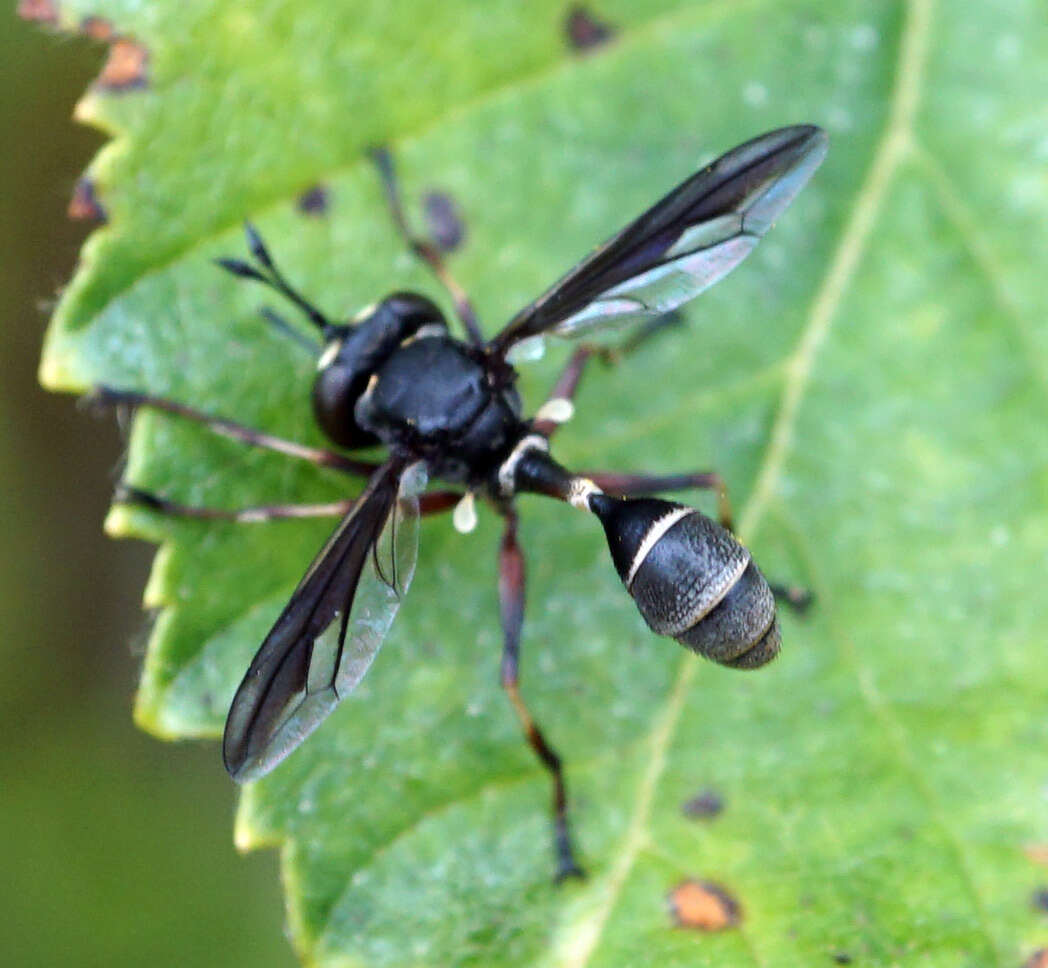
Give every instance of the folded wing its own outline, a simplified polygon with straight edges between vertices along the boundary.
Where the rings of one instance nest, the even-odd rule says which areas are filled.
[[[391,459],[375,472],[357,502],[316,557],[258,651],[236,693],[226,722],[223,751],[226,768],[236,781],[245,782],[264,775],[289,755],[363,678],[388,631],[412,577],[417,553],[418,492],[425,486],[421,468]]]
[[[517,314],[491,344],[502,355],[518,342],[548,332],[571,337],[621,326],[670,311],[714,284],[744,259],[805,184],[826,155],[828,141],[824,132],[815,126],[801,125],[775,130],[737,147],[689,178],[570,271],[545,294]]]

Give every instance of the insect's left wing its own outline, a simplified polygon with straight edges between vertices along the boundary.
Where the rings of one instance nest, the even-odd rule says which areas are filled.
[[[362,494],[311,565],[254,658],[232,702],[224,730],[223,753],[226,768],[236,781],[245,782],[266,774],[294,750],[362,679],[385,637],[413,574],[417,551],[418,493],[426,483],[420,464],[408,468],[396,459],[386,462],[372,476]]]
[[[547,332],[574,336],[625,325],[669,311],[698,295],[742,261],[801,189],[824,158],[828,144],[825,132],[812,125],[800,125],[769,132],[737,147],[693,175],[575,267],[542,296],[517,314],[491,344],[503,356],[515,343]]]

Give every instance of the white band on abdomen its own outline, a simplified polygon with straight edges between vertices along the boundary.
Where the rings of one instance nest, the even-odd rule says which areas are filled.
[[[545,453],[549,452],[549,443],[547,438],[538,434],[531,434],[522,438],[515,446],[498,471],[498,478],[500,493],[505,497],[512,497],[515,492],[515,477],[517,465],[526,453],[531,450],[538,450]]]
[[[637,572],[654,547],[670,528],[683,518],[696,512],[692,509],[687,507],[680,507],[671,511],[653,523],[644,537],[631,564],[625,584],[628,591],[629,590]]]

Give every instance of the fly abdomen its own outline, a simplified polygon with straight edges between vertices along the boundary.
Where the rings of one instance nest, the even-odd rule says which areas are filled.
[[[774,597],[768,584],[754,562],[750,560],[742,574],[730,587],[721,601],[682,634],[675,636],[678,641],[708,658],[735,668],[756,668],[769,662],[778,654],[781,644],[780,631],[775,611]]]
[[[739,668],[754,668],[769,662],[779,652],[780,638],[773,594],[748,552],[728,531],[693,508],[652,498],[624,500],[598,493],[589,496],[589,506],[603,524],[615,566],[648,625],[657,633],[669,636],[715,662]]]

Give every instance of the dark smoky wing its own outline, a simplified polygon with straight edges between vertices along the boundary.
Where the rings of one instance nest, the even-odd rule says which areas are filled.
[[[491,344],[503,356],[515,343],[550,331],[567,337],[627,324],[675,309],[721,278],[745,258],[818,167],[827,151],[827,135],[815,126],[801,125],[772,131],[735,148],[689,178],[561,278],[548,292],[517,314]]]
[[[375,472],[361,496],[312,563],[255,656],[233,699],[224,732],[223,753],[226,768],[237,781],[244,782],[268,773],[309,735],[363,676],[387,632],[412,575],[417,545],[417,500],[399,488],[404,464],[390,460]]]

